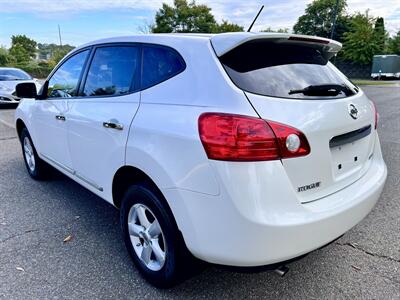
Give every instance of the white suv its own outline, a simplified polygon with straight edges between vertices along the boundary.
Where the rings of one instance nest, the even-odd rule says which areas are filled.
[[[200,260],[223,265],[246,267],[276,264],[301,256],[336,239],[363,219],[371,210],[381,194],[388,173],[381,153],[377,129],[377,113],[372,102],[328,61],[342,48],[338,42],[322,38],[285,34],[228,33],[215,35],[166,34],[111,38],[90,43],[73,50],[57,66],[38,93],[33,84],[24,83],[17,86],[17,95],[24,98],[16,112],[16,125],[21,142],[28,172],[35,179],[45,178],[49,164],[121,210],[121,225],[126,245],[138,269],[154,286],[165,287],[174,285],[190,268],[187,262]]]

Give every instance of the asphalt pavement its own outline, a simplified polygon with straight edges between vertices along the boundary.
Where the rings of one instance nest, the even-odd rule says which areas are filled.
[[[139,275],[129,257],[122,240],[118,223],[118,211],[102,200],[63,175],[56,175],[52,180],[40,182],[30,179],[23,163],[20,146],[13,125],[13,109],[0,109],[0,299],[89,299],[178,298],[182,299],[203,298],[228,299],[253,298],[333,298],[400,299],[400,87],[385,87],[363,87],[367,95],[376,102],[380,116],[379,130],[383,152],[389,170],[387,182],[380,200],[372,212],[359,224],[334,243],[322,249],[313,252],[303,259],[289,265],[290,271],[282,278],[271,272],[241,273],[210,265],[199,275],[170,290],[158,290],[146,283]]]

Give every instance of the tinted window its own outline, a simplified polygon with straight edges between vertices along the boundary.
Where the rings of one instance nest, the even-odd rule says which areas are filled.
[[[357,92],[357,88],[347,80],[345,76],[338,71],[319,51],[313,48],[305,46],[273,43],[275,42],[251,42],[238,47],[224,55],[220,59],[233,82],[240,88],[246,91],[267,96],[287,98],[314,99],[323,97],[326,98],[340,98],[352,95]],[[313,91],[304,94],[300,90],[312,86]],[[326,88],[315,90],[315,86],[322,86],[334,87],[328,91]]]
[[[134,76],[138,69],[138,48],[129,46],[115,46],[109,47],[97,48],[90,66],[84,88],[83,95],[88,96],[117,95],[123,95],[130,92]]]
[[[174,76],[179,73],[185,69],[185,65],[183,60],[175,50],[165,47],[147,46],[143,48],[143,63],[142,86],[143,89],[154,85]]]
[[[1,69],[0,67],[0,81],[4,81],[23,80],[30,80],[33,78],[25,72],[21,70],[17,69]]]
[[[67,59],[56,71],[49,80],[48,93],[48,98],[66,98],[70,97],[77,96],[78,90],[78,84],[81,73],[87,57],[90,50],[85,50]]]

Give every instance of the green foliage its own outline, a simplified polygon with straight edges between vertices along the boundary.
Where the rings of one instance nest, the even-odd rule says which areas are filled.
[[[55,67],[61,59],[65,57],[65,55],[69,53],[72,49],[70,49],[67,47],[62,47],[64,48],[58,47],[60,48],[56,48],[52,53],[51,59],[49,61],[49,65],[53,67]]]
[[[380,45],[378,40],[377,33],[374,28],[375,19],[368,16],[368,11],[364,14],[358,13],[351,17],[351,31],[344,33],[344,42],[343,44],[344,58],[363,64],[368,64],[372,62],[373,55],[379,54],[380,50]]]
[[[3,47],[0,47],[0,66],[5,66],[12,61],[12,59],[7,49]]]
[[[0,47],[0,66],[7,66],[21,68],[33,76],[39,78],[46,78],[56,64],[70,51],[75,48],[67,44],[67,45],[60,46],[55,44],[38,44],[33,40],[23,35],[17,35],[11,37],[11,48],[8,50]],[[33,60],[36,56],[37,53],[41,61]],[[46,61],[49,57],[50,55],[50,60]]]
[[[231,23],[223,19],[221,24],[216,24],[215,28],[213,29],[213,33],[234,32],[240,32],[244,31],[244,29],[243,27],[233,23]]]
[[[313,35],[330,38],[333,23],[336,4],[336,0],[314,0],[312,3],[308,4],[304,15],[300,16],[293,28],[294,33],[309,35]],[[346,4],[346,0],[339,0],[339,4],[337,12],[337,17],[335,33],[333,39],[340,41],[342,40],[343,32],[347,30],[349,23],[345,15]]]
[[[348,32],[350,30],[351,24],[351,19],[349,16],[345,15],[339,15],[336,22],[335,31],[333,36],[333,40],[340,41],[338,42],[343,42],[344,38],[344,33]],[[332,34],[330,32],[328,38],[330,38],[330,34]]]
[[[388,51],[387,49],[388,54],[396,54],[400,55],[400,29],[395,36],[389,39],[388,44]]]
[[[41,62],[33,61],[33,60],[28,62],[22,63],[15,63],[11,65],[10,66],[19,68],[25,71],[35,78],[46,78],[51,71],[52,71],[53,67],[51,66],[46,62]]]
[[[380,17],[378,17],[375,22],[374,31],[375,32],[376,42],[379,48],[378,53],[381,54],[385,53],[387,49],[386,48],[387,34],[385,30],[384,22],[384,18]]]
[[[211,9],[205,5],[197,5],[194,1],[189,3],[185,0],[174,0],[174,4],[172,7],[163,2],[162,8],[156,13],[155,20],[155,24],[152,30],[153,33],[172,32],[193,32],[206,33],[212,32],[213,28],[215,28],[216,24],[214,17],[211,13]]]
[[[36,50],[37,42],[33,40],[24,35],[13,35],[11,38],[11,45],[10,54],[13,50],[13,48],[19,48],[15,51],[19,58],[20,57],[25,59],[26,55],[27,56],[29,61],[29,58],[35,58],[36,54]]]
[[[263,32],[269,32],[284,33],[288,33],[289,31],[289,29],[287,28],[280,28],[276,30],[274,30],[270,27],[268,27],[260,31]]]
[[[12,57],[12,60],[16,62],[17,63],[26,63],[30,61],[31,57],[29,53],[24,47],[24,46],[18,43],[16,44],[15,44],[10,48],[9,53]]]
[[[387,32],[386,32],[383,18],[379,18],[375,19],[368,16],[368,11],[364,14],[358,13],[352,16],[346,15],[346,0],[339,0],[339,7],[337,11],[337,17],[336,26],[333,39],[343,43],[343,50],[339,53],[339,57],[358,63],[365,64],[371,63],[373,55],[391,52],[397,53],[396,46],[398,49],[400,42],[400,37],[389,39]],[[315,0],[307,6],[304,14],[298,20],[293,29],[295,33],[320,36],[330,38],[336,5],[336,0]]]
[[[67,44],[61,46],[53,43],[49,44],[43,43],[45,44],[39,43],[38,44],[38,49],[39,59],[43,59],[46,60],[55,56],[56,55],[61,55],[58,53],[64,53],[64,55],[66,54],[75,48],[75,47],[72,46]]]
[[[216,33],[238,31],[243,31],[243,27],[229,22],[225,20],[220,24],[217,23],[209,7],[205,5],[199,5],[194,1],[188,3],[187,0],[174,0],[174,4],[171,6],[165,3],[162,4],[162,6],[156,14],[155,19],[155,25],[150,26],[151,32],[156,33],[188,32],[193,33]]]

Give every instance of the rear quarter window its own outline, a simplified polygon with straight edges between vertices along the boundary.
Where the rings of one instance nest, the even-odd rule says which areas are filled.
[[[331,85],[341,85],[345,91],[326,93],[323,98],[343,98],[357,93],[357,88],[316,49],[308,46],[272,42],[263,40],[265,41],[255,41],[246,43],[234,49],[220,57],[220,60],[232,81],[241,89],[253,93],[266,96],[294,99],[321,99],[321,95],[308,95],[298,92],[293,94],[293,91],[298,91],[310,86]]]
[[[185,63],[183,59],[177,51],[171,48],[162,46],[143,46],[143,67],[141,85],[142,89],[145,89],[155,85],[171,78],[182,72],[186,67]]]

